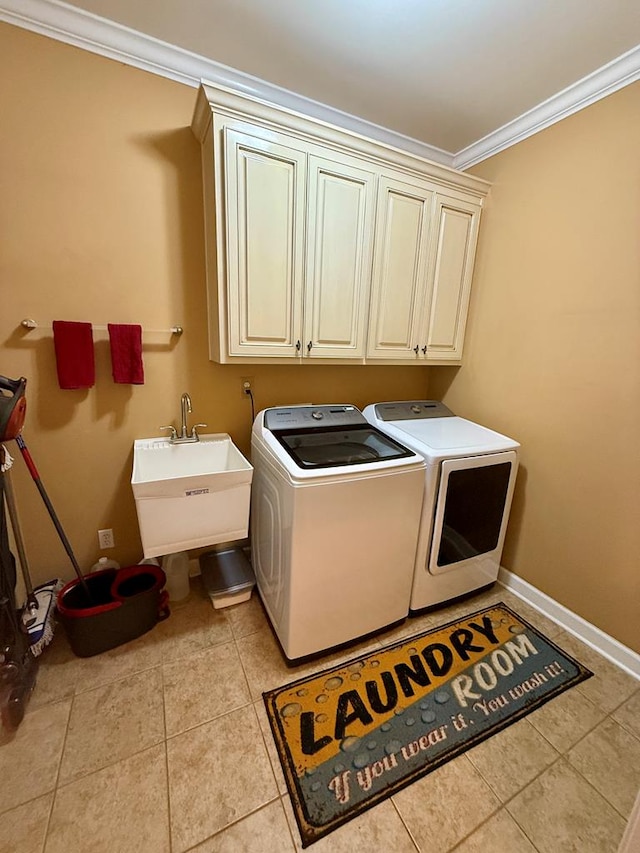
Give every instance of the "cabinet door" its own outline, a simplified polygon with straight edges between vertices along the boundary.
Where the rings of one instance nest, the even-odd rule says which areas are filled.
[[[383,175],[379,182],[375,239],[375,249],[367,350],[367,358],[401,359],[424,358],[425,353],[419,350],[425,345],[423,308],[427,294],[427,267],[433,191],[419,183],[413,184]]]
[[[434,236],[433,248],[428,278],[433,283],[428,308],[428,326],[426,340],[427,360],[460,360],[462,353],[480,214],[480,206],[452,198],[437,193],[435,203]]]
[[[274,133],[265,134],[265,139],[226,127],[224,132],[226,211],[226,249],[228,300],[228,351],[230,356],[298,357],[301,347],[306,161],[306,154],[286,144],[287,138]]]
[[[306,274],[304,356],[312,358],[360,358],[364,356],[367,312],[370,284],[373,237],[375,193],[375,175],[359,168],[347,161],[311,154],[308,159],[309,167]]]

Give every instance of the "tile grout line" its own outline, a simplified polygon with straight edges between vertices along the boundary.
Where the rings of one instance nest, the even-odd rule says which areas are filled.
[[[162,690],[163,724],[164,737],[163,741],[165,762],[166,782],[167,806],[168,835],[169,849],[169,853],[172,853],[173,849],[171,810],[171,792],[168,753],[168,740],[167,733],[166,708],[164,670],[164,664],[160,663],[160,673]]]
[[[288,795],[288,786],[285,794],[281,794],[276,772],[268,747],[265,734],[260,723],[255,705],[256,702],[264,702],[262,694],[259,699],[254,700],[249,679],[238,644],[238,640],[250,635],[254,633],[258,633],[260,629],[242,637],[238,637],[232,627],[232,631],[237,653],[251,699],[251,702],[261,735],[277,793],[277,797],[288,831],[293,853],[295,853],[297,846],[293,830],[290,824],[284,805],[284,797]],[[262,613],[266,620],[266,615],[262,608]]]
[[[515,816],[508,808],[509,804],[511,803],[530,786],[549,770],[557,764],[562,764],[567,768],[576,773],[596,794],[601,799],[624,820],[627,820],[611,802],[599,791],[594,786],[582,773],[575,768],[563,754],[559,754],[557,758],[546,768],[534,777],[519,791],[503,803],[503,806],[507,811],[509,815],[519,827],[526,836],[526,831],[520,824]]]
[[[498,807],[492,810],[489,815],[485,818],[469,833],[453,845],[447,853],[451,853],[461,844],[475,833],[478,829],[486,824],[490,820],[496,816],[505,806],[498,793],[494,787],[472,760],[469,754],[474,748],[462,752],[458,757],[466,756],[474,771],[478,774],[482,781],[487,787],[498,803]],[[482,742],[488,742],[492,736],[490,736]]]
[[[130,672],[112,677],[84,689],[78,689],[78,684],[74,689],[73,696],[80,696],[95,690],[103,688],[120,682],[132,676],[147,672],[162,664],[162,650],[160,647],[160,659],[154,663],[144,664],[142,666],[136,667]],[[133,639],[130,643],[135,643],[144,637],[148,639],[150,635],[150,630],[147,633]],[[114,647],[122,649],[129,644],[125,643],[120,646]],[[114,649],[109,649],[99,654],[107,654]],[[88,660],[88,658],[80,658],[80,660]],[[94,657],[99,657],[99,655],[95,655]]]
[[[59,775],[62,763],[62,757],[61,760],[56,783],[56,790],[67,787],[102,771],[115,766],[122,761],[125,761],[138,755],[154,747],[159,746],[166,740],[166,736],[160,740],[149,745],[134,749],[134,751],[122,757],[108,760],[105,764],[90,770],[82,772],[73,778],[60,784],[59,779]],[[123,679],[105,684],[87,691],[80,692],[72,697],[74,704],[76,697],[82,697],[93,690],[99,690],[117,683],[121,680],[128,678],[132,678],[138,675],[149,672],[153,669],[161,669],[161,664],[157,664],[150,669],[145,669],[127,676]],[[65,747],[71,716],[71,711],[65,735]],[[164,712],[164,694],[163,696],[163,714]],[[162,679],[162,671],[160,675]]]
[[[567,765],[583,779],[601,799],[603,799],[622,819],[626,824],[629,819],[629,815],[623,815],[617,806],[616,806],[601,792],[595,787],[592,782],[567,760]]]
[[[616,712],[619,711],[622,705],[616,708],[614,712],[609,715],[622,729],[637,740],[640,741],[640,733],[638,733],[627,723],[623,721],[618,720],[612,715]]]
[[[599,791],[581,771],[570,761],[569,756],[570,751],[574,749],[608,720],[617,725],[636,740],[640,742],[640,738],[633,732],[628,730],[625,726],[614,719],[612,713],[605,714],[605,716],[589,729],[573,744],[563,753],[559,753],[560,757],[565,759],[566,764],[570,767],[594,789],[599,795],[604,800],[619,814],[626,820],[628,820],[627,816],[621,814],[620,810],[609,800],[608,796]],[[534,726],[539,734],[558,752],[557,748]],[[584,698],[601,711],[602,709],[582,694]],[[624,700],[615,710],[619,710],[628,700]],[[556,764],[555,760],[552,764]]]
[[[249,683],[237,643],[237,638],[231,621],[225,614],[225,618],[229,625],[234,646],[242,671],[250,701],[242,705],[224,712],[212,719],[220,719],[236,711],[249,707],[253,709],[255,720],[261,735],[275,787],[275,796],[225,826],[205,839],[201,839],[187,849],[185,853],[198,848],[204,842],[222,834],[232,827],[241,823],[249,817],[261,811],[277,801],[280,802],[281,797],[272,764],[254,704]],[[191,731],[212,721],[208,720],[187,730]],[[176,737],[184,733],[180,732],[170,738]],[[170,737],[165,740],[166,744]]]
[[[51,821],[59,787],[59,781],[62,764],[70,726],[71,718],[76,697],[75,692],[71,699],[67,721],[65,728],[65,732],[61,749],[55,781],[52,793],[53,793],[51,804],[45,830],[42,848],[42,852],[46,849],[51,823]]]
[[[197,723],[175,733],[168,734],[165,739],[167,743],[176,739],[183,735],[194,731],[204,726],[220,720],[229,715],[253,705],[253,701],[248,701],[248,702],[229,708],[218,714],[212,717]]]
[[[606,712],[608,716],[612,716],[616,712],[618,711],[632,699],[636,694],[640,694],[640,689],[639,689],[632,692],[628,697],[623,700],[610,711]]]
[[[284,797],[288,797],[288,785],[285,794],[281,793],[276,772],[268,747],[265,733],[262,728],[255,706],[256,702],[264,702],[262,694],[259,699],[253,700],[249,678],[246,671],[238,643],[238,639],[243,639],[245,635],[237,637],[233,631],[237,652],[251,698],[259,729],[261,733],[263,743],[272,773],[279,803],[288,830],[289,836],[292,846],[293,853],[295,853],[297,846],[294,831],[291,826],[284,805]],[[260,603],[263,617],[267,619],[266,614]],[[259,630],[251,633],[258,633]]]
[[[171,783],[168,752],[169,748],[169,741],[178,737],[188,731],[192,731],[213,721],[208,719],[195,726],[187,728],[184,732],[178,732],[169,736],[167,728],[167,717],[165,683],[165,665],[170,665],[187,659],[200,652],[208,650],[229,641],[228,639],[220,642],[208,642],[204,648],[193,650],[170,660],[165,660],[164,654],[161,649],[161,656],[160,669],[162,688],[164,737],[163,743],[164,747],[166,780],[169,853],[173,852],[173,836],[171,794]],[[233,629],[225,614],[225,621],[229,628],[233,640]],[[207,839],[202,839],[196,843],[196,847]],[[225,714],[221,714],[212,719],[218,719]]]
[[[500,807],[485,818],[469,833],[457,842],[446,853],[453,853],[457,850],[483,827],[498,815],[503,812],[511,819],[531,845],[534,850],[540,853],[539,849],[513,816],[506,808],[502,803]]]
[[[565,757],[571,749],[575,748],[579,744],[606,720],[610,716],[604,712],[605,716],[583,733],[565,752],[561,752],[531,720],[529,720],[530,724],[535,730],[561,757]],[[598,710],[602,712],[602,709],[597,706],[583,694],[580,694]],[[534,709],[533,714],[535,714],[535,711],[540,709]]]
[[[118,676],[96,684],[90,687],[83,689],[74,690],[73,697],[81,696],[91,692],[120,682],[132,676],[147,672],[155,668],[160,663],[155,663],[141,668],[137,668],[131,672],[124,675]]]
[[[610,800],[608,796],[597,789],[587,776],[586,776],[568,759],[568,753],[562,756],[566,759],[566,764],[584,780],[596,793],[602,799],[618,814],[622,817],[625,822],[629,820],[629,815],[624,815],[616,805]],[[608,720],[623,728],[610,714],[603,719],[587,734],[591,734],[597,728]],[[570,748],[572,749],[588,736],[586,735]],[[640,739],[631,733],[634,738],[640,741]]]
[[[241,651],[238,645],[238,640],[244,639],[248,636],[259,633],[261,629],[257,631],[252,633],[252,634],[241,637],[236,637],[234,632],[232,631],[238,657],[250,698],[251,704],[255,701],[263,701],[262,691],[258,699],[254,699],[253,693],[251,687],[251,683],[242,656]]]
[[[563,761],[563,755],[558,752],[558,757],[546,768],[543,770],[532,779],[519,791],[502,804],[502,807],[511,820],[512,820],[531,844],[537,852],[540,848],[534,842],[520,822],[512,812],[508,808],[508,804],[510,803],[552,767],[558,763]]]
[[[388,798],[392,807],[395,811],[415,848],[420,853],[421,849],[416,840],[413,834],[406,823],[394,799],[394,795],[392,795]]]
[[[215,838],[221,835],[230,829],[240,824],[246,819],[262,811],[272,805],[280,799],[279,794],[278,796],[262,804],[241,817],[238,818],[210,835],[205,838],[198,841],[184,850],[183,853],[191,853],[191,851],[197,850],[202,844]]]
[[[534,727],[535,731],[547,742],[556,753],[554,760],[536,774],[521,788],[505,800],[501,799],[491,782],[486,778],[481,769],[477,767],[469,755],[466,756],[476,771],[499,802],[499,808],[491,813],[470,833],[462,839],[451,849],[450,853],[471,836],[481,827],[503,810],[511,818],[534,848],[539,849],[508,808],[508,805],[543,775],[560,761],[572,769],[582,778],[586,778],[569,763],[565,754],[560,752],[545,736]],[[612,804],[601,794],[597,792],[601,798],[613,808]],[[593,731],[604,720],[600,720],[589,732]]]
[[[279,784],[267,744],[264,732],[260,723],[255,705],[255,701],[264,701],[262,696],[257,700],[254,701],[250,683],[238,644],[238,639],[232,629],[232,633],[234,638],[234,643],[247,688],[256,721],[262,738],[262,742],[265,750],[278,796],[280,796]]]
[[[473,768],[478,774],[484,783],[495,797],[501,808],[523,791],[528,785],[540,776],[556,762],[562,756],[556,748],[552,746],[556,754],[552,762],[537,773],[525,784],[504,801],[490,780],[486,778],[482,771],[475,763],[469,754],[473,748],[462,753],[462,755],[466,755]],[[489,743],[491,735],[482,742]]]
[[[286,826],[287,826],[294,853],[298,849],[298,845],[296,835],[296,831],[299,835],[299,829],[294,815],[294,826],[292,826],[287,815],[287,810],[285,807],[285,799],[288,800],[290,806],[293,812],[293,807],[290,801],[290,796],[288,792],[280,795],[280,804],[284,817]],[[302,840],[300,836],[300,845],[302,844]]]

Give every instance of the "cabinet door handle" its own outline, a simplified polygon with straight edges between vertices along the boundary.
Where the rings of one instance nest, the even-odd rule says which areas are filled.
[[[311,340],[310,340],[307,345],[307,351],[310,353],[311,350],[313,345]]]
[[[422,352],[425,356],[427,352],[427,345],[426,345],[422,347]]]
[[[296,341],[295,348],[297,352],[299,352],[301,348],[301,341],[299,340]]]
[[[419,345],[416,345],[413,349],[416,355],[418,354],[419,350]]]

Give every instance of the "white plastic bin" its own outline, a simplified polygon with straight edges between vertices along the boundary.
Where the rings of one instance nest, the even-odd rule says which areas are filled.
[[[252,568],[241,548],[236,547],[225,550],[213,551],[202,554],[199,559],[203,582],[215,609],[227,607],[249,600],[255,583],[255,576]]]
[[[189,572],[189,558],[187,552],[183,551],[170,554],[163,557],[162,564],[162,568],[166,576],[166,588],[170,601],[179,601],[187,597],[190,591]]]

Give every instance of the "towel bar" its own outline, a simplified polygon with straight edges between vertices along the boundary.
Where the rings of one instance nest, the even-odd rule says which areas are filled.
[[[148,329],[143,327],[143,332],[150,333],[164,333],[168,332],[179,337],[184,331],[182,326],[177,325],[171,327],[168,329]],[[21,321],[21,326],[29,330],[31,330],[39,328],[52,329],[51,324],[43,325],[39,325],[34,319],[26,318]],[[91,327],[98,331],[107,331],[107,325],[95,325]]]

